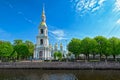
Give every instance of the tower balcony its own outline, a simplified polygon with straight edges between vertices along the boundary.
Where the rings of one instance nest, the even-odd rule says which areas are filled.
[[[37,38],[48,38],[48,36],[42,35],[38,35]]]

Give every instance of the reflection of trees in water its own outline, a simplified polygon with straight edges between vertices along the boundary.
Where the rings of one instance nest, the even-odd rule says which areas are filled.
[[[67,74],[63,73],[62,75],[62,73],[52,74],[46,74],[46,73],[42,75],[41,80],[76,80],[78,79],[74,76],[76,75],[71,74]]]
[[[41,77],[41,80],[49,80],[49,78],[48,74],[44,73]]]
[[[120,80],[120,71],[118,70],[48,70],[32,69],[20,69],[22,70],[18,69],[2,70],[0,68],[0,80]]]

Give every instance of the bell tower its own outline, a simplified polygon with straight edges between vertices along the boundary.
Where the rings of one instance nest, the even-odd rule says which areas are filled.
[[[41,22],[38,28],[39,30],[38,36],[35,38],[37,38],[36,49],[35,47],[35,52],[34,56],[38,59],[46,60],[50,59],[51,55],[51,53],[49,47],[48,33],[48,29],[46,23],[46,18],[45,13],[44,6],[43,6],[41,18]]]

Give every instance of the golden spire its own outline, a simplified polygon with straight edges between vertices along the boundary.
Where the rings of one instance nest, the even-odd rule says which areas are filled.
[[[42,17],[41,27],[42,26],[46,26],[46,19],[44,7],[44,3],[43,5],[42,14],[41,18]]]
[[[44,3],[43,5],[42,16],[42,22],[45,22],[46,19],[44,7]]]

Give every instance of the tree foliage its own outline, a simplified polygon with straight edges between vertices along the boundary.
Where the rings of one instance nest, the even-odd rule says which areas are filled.
[[[86,55],[86,59],[87,57],[89,60],[89,55],[91,52],[91,46],[92,48],[91,40],[92,42],[91,38],[87,37],[85,38],[81,41],[81,47],[82,53]]]
[[[29,51],[26,45],[24,44],[19,44],[21,45],[16,45],[15,48],[14,48],[17,53],[18,57],[21,58],[19,57],[24,58],[29,56]]]
[[[28,41],[25,41],[25,45],[26,45],[29,51],[29,54],[27,55],[32,56],[33,55],[34,49],[34,44],[30,41],[26,40]]]
[[[63,55],[62,54],[60,51],[56,51],[58,52],[54,52],[54,59],[62,60]]]
[[[105,54],[106,53],[107,45],[108,45],[107,38],[106,38],[102,36],[97,36],[94,38],[97,42],[98,46],[97,45],[98,53],[99,55],[100,53],[100,58],[101,60],[101,56]]]
[[[120,39],[116,38],[117,37],[113,37],[109,39],[111,52],[111,56],[112,54],[115,60],[115,58],[117,57],[115,56],[120,54]]]
[[[81,40],[79,39],[73,38],[69,43],[67,47],[69,48],[67,49],[75,55],[75,57],[79,56],[79,55],[81,51]]]
[[[8,57],[12,54],[13,50],[13,48],[10,42],[2,41],[0,41],[0,56],[3,57]]]
[[[86,59],[89,59],[89,54],[92,54],[93,56],[94,59],[95,57],[95,55],[98,54],[100,55],[100,60],[102,56],[105,56],[107,60],[108,55],[109,56],[112,55],[115,60],[116,58],[117,57],[115,56],[120,55],[120,39],[115,37],[109,38],[109,39],[103,36],[97,36],[93,38],[86,37],[81,40],[79,39],[74,38],[69,42],[68,46],[68,50],[74,54],[76,56],[81,55],[79,54],[83,54],[86,55]]]
[[[28,40],[24,42],[21,40],[14,40],[14,45],[13,43],[14,48],[14,52],[18,53],[17,54],[17,58],[26,58],[32,56],[33,56],[34,48],[34,44],[30,41],[28,41]]]

